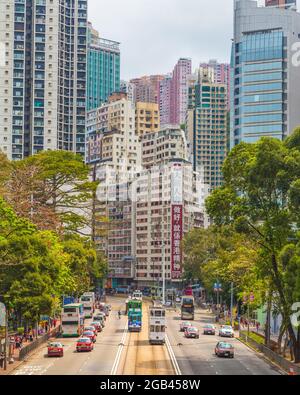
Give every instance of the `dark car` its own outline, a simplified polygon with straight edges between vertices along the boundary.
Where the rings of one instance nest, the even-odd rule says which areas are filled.
[[[187,327],[185,331],[185,337],[188,338],[195,338],[199,339],[199,331],[196,327],[190,326],[192,327]]]
[[[214,335],[216,334],[216,330],[214,325],[210,324],[206,324],[205,326],[204,324],[203,330],[203,334],[206,335]]]
[[[215,351],[215,355],[219,357],[223,357],[234,358],[234,348],[232,344],[224,342],[219,342],[216,346]]]

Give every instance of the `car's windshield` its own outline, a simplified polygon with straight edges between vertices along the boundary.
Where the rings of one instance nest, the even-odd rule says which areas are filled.
[[[233,348],[231,344],[227,343],[222,343],[218,346],[221,348],[228,349]]]
[[[79,339],[79,341],[77,342],[86,343],[90,342],[90,339]]]

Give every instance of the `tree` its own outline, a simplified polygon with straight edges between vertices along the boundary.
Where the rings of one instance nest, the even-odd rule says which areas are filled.
[[[28,218],[37,225],[39,229],[53,230],[59,232],[66,232],[90,235],[90,231],[88,230],[91,226],[93,212],[92,205],[93,196],[98,183],[89,181],[89,167],[83,163],[82,157],[71,152],[59,151],[44,151],[18,162],[13,163],[9,181],[6,186],[6,191],[5,196],[7,200],[20,215]]]
[[[296,361],[300,362],[300,335],[296,336],[291,321],[291,304],[286,287],[286,276],[288,269],[280,259],[280,255],[285,246],[296,239],[296,230],[295,223],[300,218],[297,203],[299,198],[298,191],[298,185],[300,173],[300,156],[298,144],[300,132],[299,128],[285,143],[273,138],[263,138],[255,144],[242,143],[232,150],[224,164],[223,170],[224,178],[224,185],[220,190],[216,190],[208,199],[206,205],[209,216],[218,223],[232,224],[240,233],[244,233],[256,243],[259,248],[260,259],[258,260],[257,269],[261,279],[268,279],[272,293],[279,303],[279,307],[292,342]]]

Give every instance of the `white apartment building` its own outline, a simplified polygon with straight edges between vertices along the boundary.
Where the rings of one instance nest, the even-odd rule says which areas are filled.
[[[87,38],[87,0],[62,0],[58,1],[48,0],[0,0],[0,41],[2,50],[0,68],[0,150],[7,154],[9,159],[18,160],[43,150],[54,150],[58,149],[72,151],[84,155],[85,145],[86,72]]]

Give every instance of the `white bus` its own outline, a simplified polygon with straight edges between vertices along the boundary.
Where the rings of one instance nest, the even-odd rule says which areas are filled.
[[[80,301],[83,305],[84,313],[85,318],[92,318],[95,310],[95,306],[94,299],[93,295],[85,295],[85,294],[81,296]]]
[[[158,304],[154,304],[154,306],[150,307],[149,314],[149,340],[150,344],[164,344],[165,342],[166,330],[166,315],[165,308],[163,308],[163,306]]]
[[[61,319],[62,337],[79,337],[82,333],[84,326],[84,312],[82,304],[69,304],[62,307]]]

